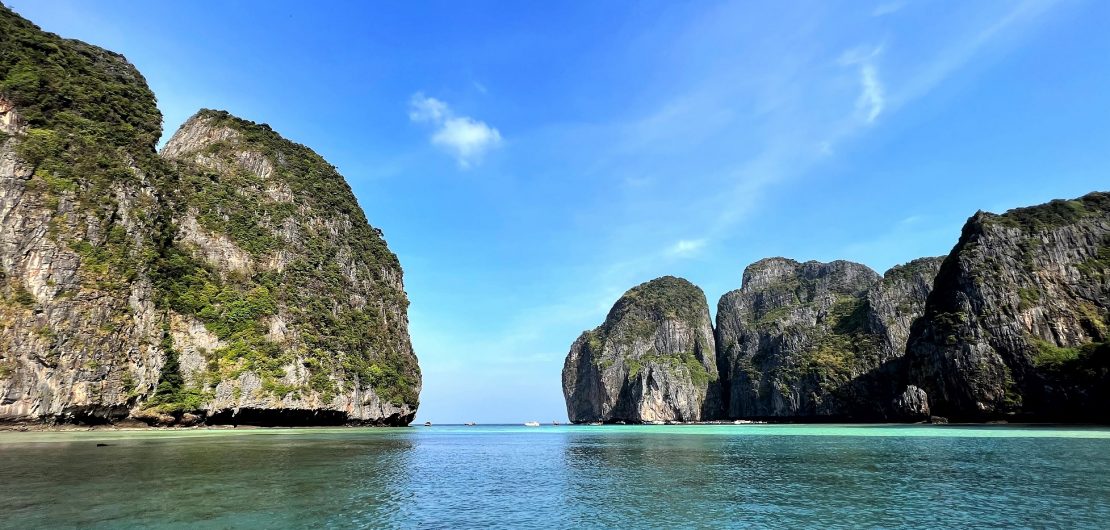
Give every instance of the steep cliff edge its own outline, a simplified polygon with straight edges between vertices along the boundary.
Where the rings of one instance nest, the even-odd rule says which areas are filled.
[[[407,332],[407,302],[399,263],[364,215],[343,178],[312,150],[284,140],[268,128],[215,111],[200,111],[175,134],[159,158],[153,147],[161,131],[161,117],[143,77],[120,55],[44,32],[0,5],[0,265],[0,422],[36,421],[102,423],[133,417],[152,423],[407,424],[416,412],[421,377]]]
[[[0,5],[0,251],[0,421],[45,418],[67,421],[101,422],[125,417],[139,395],[152,390],[158,381],[163,358],[156,339],[161,317],[154,304],[151,268],[158,251],[154,242],[158,230],[160,165],[153,151],[162,119],[143,77],[123,57],[98,48],[45,33]]]
[[[885,419],[902,415],[905,404],[896,401],[896,386],[891,376],[897,372],[897,362],[902,356],[910,324],[919,315],[940,260],[927,258],[891,269],[882,277],[864,265],[845,261],[800,263],[785,258],[768,258],[746,268],[741,288],[724,295],[719,302],[717,316],[718,362],[728,418],[790,418],[839,417],[859,419]]]
[[[626,292],[615,304],[602,325],[581,335],[572,345],[563,369],[563,388],[570,420],[574,422],[603,421],[607,422],[696,421],[715,417],[719,408],[714,336],[705,295],[699,288],[685,280],[668,276],[644,283]]]
[[[192,117],[174,134],[161,153],[178,175],[173,192],[173,249],[165,256],[159,286],[169,313],[169,332],[185,383],[178,395],[203,394],[210,415],[242,409],[274,409],[345,415],[345,421],[407,424],[416,412],[421,377],[408,335],[407,304],[400,265],[376,229],[369,225],[348,185],[329,163],[304,146],[283,139],[268,127],[239,119],[223,112],[205,110]]]
[[[1077,199],[1012,210],[1001,215],[979,212],[967,221],[959,241],[942,266],[923,316],[913,328],[906,356],[910,362],[909,380],[926,391],[933,413],[971,421],[1016,415],[1036,420],[1110,420],[1110,335],[1110,193],[1092,193]]]

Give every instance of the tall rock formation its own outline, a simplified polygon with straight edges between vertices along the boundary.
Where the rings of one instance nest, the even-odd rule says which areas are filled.
[[[126,416],[139,393],[152,390],[159,380],[163,356],[156,340],[162,324],[151,279],[152,257],[157,255],[160,165],[154,151],[162,120],[153,96],[139,72],[121,56],[93,46],[47,34],[0,5],[0,163],[0,420],[47,418],[94,422]]]
[[[942,265],[924,315],[913,328],[907,354],[910,364],[909,381],[925,390],[933,413],[960,419],[977,420],[1017,415],[1035,420],[1110,420],[1110,244],[1110,193],[1092,193],[1078,199],[1013,210],[1001,215],[978,212],[967,221],[959,241]]]
[[[741,288],[724,295],[719,302],[717,316],[718,359],[727,418],[804,418],[827,417],[863,419],[883,419],[911,412],[916,403],[902,403],[890,376],[897,372],[896,363],[902,356],[910,324],[919,315],[940,259],[922,259],[891,269],[882,277],[863,265],[845,261],[800,263],[784,258],[766,258],[746,268]]]
[[[979,212],[969,219],[955,248],[944,258],[923,258],[895,267],[880,276],[863,265],[844,261],[799,263],[785,258],[764,259],[746,268],[741,288],[724,295],[719,302],[715,332],[719,383],[709,385],[701,419],[769,418],[804,421],[842,419],[869,421],[917,421],[935,415],[970,421],[1010,418],[1039,421],[1110,421],[1110,193],[1096,192],[1077,199],[1012,210],[1001,215]],[[626,307],[636,307],[622,299],[602,327],[582,335],[574,344],[563,371],[564,389],[572,421],[650,418],[636,412],[659,403],[627,378],[629,356],[620,351],[640,351],[614,330],[636,329],[644,319],[625,318]],[[682,300],[685,295],[655,289],[654,305],[661,307]]]
[[[47,34],[0,5],[0,283],[0,421],[71,421],[95,423],[134,417],[154,423],[187,422],[289,424],[352,423],[407,424],[416,411],[421,376],[409,339],[401,267],[375,228],[370,226],[341,175],[310,149],[284,140],[268,128],[215,111],[200,111],[174,135],[159,158],[154,149],[162,119],[144,79],[123,57],[89,45]]]
[[[172,250],[163,258],[161,284],[169,319],[168,326],[186,388],[204,393],[209,413],[228,411],[272,416],[272,409],[315,415],[339,415],[347,422],[407,423],[415,413],[421,379],[408,334],[407,305],[400,264],[383,240],[380,231],[370,226],[345,180],[321,157],[304,146],[284,140],[267,126],[238,119],[224,112],[203,110],[188,120],[171,138],[161,153],[175,171],[171,216],[175,228]]]
[[[563,388],[570,420],[574,422],[608,422],[695,421],[716,417],[720,405],[713,330],[704,292],[684,279],[667,276],[644,283],[628,291],[617,301],[600,327],[583,333],[572,345],[563,369]]]

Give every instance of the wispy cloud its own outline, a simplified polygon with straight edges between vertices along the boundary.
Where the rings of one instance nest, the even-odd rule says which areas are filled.
[[[934,60],[922,66],[912,78],[905,82],[898,94],[891,98],[891,105],[896,107],[923,96],[967,64],[993,42],[1018,38],[1029,28],[1036,25],[1042,15],[1058,4],[1060,0],[1026,0],[1022,2],[1007,5],[1011,7],[1007,13],[982,29],[958,39],[947,39],[948,46],[941,49]]]
[[[883,87],[879,79],[877,67],[873,64],[868,63],[861,66],[860,72],[862,92],[857,103],[857,107],[865,109],[868,123],[872,123],[882,113],[884,106],[884,92]]]
[[[497,129],[482,121],[466,116],[456,116],[448,104],[440,100],[419,92],[410,97],[409,112],[409,119],[416,123],[428,123],[434,125],[435,129],[430,139],[431,143],[454,156],[460,167],[466,169],[481,161],[486,152],[500,145],[502,138],[500,133]]]
[[[424,323],[418,333],[422,359],[455,364],[427,377],[425,388],[436,388],[458,379],[456,374],[474,364],[457,351],[485,352],[489,357],[514,357],[555,374],[560,366],[559,358],[580,330],[596,325],[624,289],[661,274],[690,274],[696,284],[712,279],[708,267],[687,258],[716,259],[708,249],[727,246],[729,263],[748,254],[741,242],[759,227],[753,216],[766,209],[790,207],[788,197],[774,195],[785,182],[821,177],[816,170],[875,128],[870,125],[896,118],[898,112],[992,49],[1004,49],[999,41],[1018,40],[1052,2],[1028,0],[1019,4],[971,5],[968,25],[957,25],[951,33],[934,32],[924,46],[908,47],[905,35],[888,33],[885,20],[869,20],[882,28],[845,35],[829,45],[819,39],[823,13],[807,8],[781,20],[782,31],[767,31],[766,39],[740,39],[738,27],[772,25],[752,22],[740,3],[703,14],[683,35],[667,40],[667,54],[677,62],[658,66],[669,74],[665,83],[644,84],[644,92],[622,101],[619,115],[570,119],[534,131],[522,130],[513,140],[541,152],[551,147],[548,162],[560,174],[586,176],[573,219],[589,227],[590,251],[567,252],[582,269],[556,277],[541,306],[514,309],[522,318],[505,320],[496,334],[483,331],[472,341],[460,340],[456,334],[441,332],[442,340],[430,342],[443,323]],[[876,265],[891,264],[917,252],[906,243],[931,236],[935,226],[910,217],[890,223],[889,233],[839,249],[835,257],[872,256]],[[448,105],[435,103],[413,107],[438,127],[452,116]],[[905,5],[895,2],[854,15],[888,15]],[[545,390],[561,405],[557,378],[544,378]],[[936,228],[936,241],[950,241],[953,226]],[[621,186],[606,189],[603,179],[619,179]],[[844,42],[865,45],[842,54]],[[505,391],[481,393],[504,400]],[[760,54],[744,53],[751,49],[768,50]],[[781,39],[784,30],[797,38]],[[472,382],[459,395],[474,389]]]
[[[872,12],[872,16],[879,17],[889,15],[900,11],[907,6],[907,2],[903,0],[897,0],[895,1],[887,2],[877,5]]]
[[[674,207],[674,201],[687,201],[686,222],[677,226],[670,219],[657,226],[655,214],[618,230],[614,236],[632,246],[652,243],[635,235],[651,231],[682,231],[693,236],[654,251],[627,252],[611,266],[606,278],[633,280],[658,271],[664,259],[695,253],[699,248],[736,236],[736,226],[761,206],[769,187],[806,175],[836,153],[839,145],[859,136],[880,120],[923,96],[994,42],[1022,38],[1022,29],[1051,7],[1055,0],[1027,0],[1000,12],[988,9],[977,11],[982,24],[962,37],[943,40],[949,44],[933,52],[896,47],[888,43],[861,45],[835,56],[834,66],[851,71],[852,76],[841,79],[828,65],[826,53],[817,48],[785,48],[773,62],[735,65],[731,68],[715,68],[705,81],[662,101],[652,110],[622,124],[614,146],[602,156],[604,171],[619,171],[639,162],[638,175],[646,174],[656,181],[671,183],[666,202],[644,206],[644,193],[630,192],[626,211],[635,212]],[[703,187],[714,187],[714,193],[692,198],[682,194],[681,180],[668,173],[666,166],[643,163],[682,151],[710,152],[715,148],[732,156],[730,165],[699,167]],[[731,17],[715,15],[697,27],[696,35],[732,31],[713,22]],[[734,71],[761,71],[758,84],[730,75]],[[901,3],[876,10],[887,15],[905,6]],[[746,143],[714,143],[723,138],[743,139],[749,133]],[[911,69],[893,59],[916,62]],[[888,56],[892,62],[884,71]]]
[[[924,217],[920,215],[912,215],[902,219],[897,223],[900,225],[909,225],[919,223]]]
[[[869,50],[854,49],[842,55],[840,62],[845,65],[858,67],[859,79],[861,90],[856,102],[856,109],[864,118],[867,123],[873,123],[885,109],[885,90],[879,76],[878,68],[876,64],[878,58],[882,52],[882,45]]]
[[[707,241],[704,239],[684,239],[676,242],[667,249],[667,254],[672,257],[687,257],[692,255],[704,247]]]

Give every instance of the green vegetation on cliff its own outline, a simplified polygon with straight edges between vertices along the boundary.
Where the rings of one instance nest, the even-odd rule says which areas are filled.
[[[696,330],[703,318],[708,318],[704,293],[701,289],[684,279],[671,276],[664,276],[639,285],[626,292],[617,302],[603,326],[589,333],[589,345],[594,351],[601,352],[601,335],[608,340],[618,340],[628,348],[637,340],[652,340],[662,322],[667,319],[680,320]],[[652,353],[636,357],[626,354],[625,360],[631,377],[635,377],[646,364],[653,363],[672,368],[684,367],[695,384],[703,385],[711,379],[715,381],[717,376],[708,372],[692,351],[659,353],[652,344]],[[619,336],[613,333],[612,325],[621,320],[624,333]],[[599,358],[598,362],[607,366],[612,364],[612,360]],[[705,347],[699,343],[699,348]]]
[[[225,236],[261,264],[276,256],[283,265],[233,274],[212,270],[196,259],[186,259],[196,252],[185,247],[170,261],[172,286],[168,289],[172,309],[182,314],[197,316],[209,330],[229,345],[210,353],[213,379],[234,377],[244,369],[260,373],[265,388],[278,396],[310,390],[318,392],[328,401],[344,385],[372,386],[385,401],[414,404],[417,368],[410,352],[398,344],[407,297],[394,284],[400,277],[400,265],[383,240],[380,231],[370,226],[348,185],[330,164],[305,146],[283,139],[268,126],[236,118],[223,111],[202,110],[184,126],[233,131],[227,138],[209,142],[190,153],[199,163],[178,155],[176,163],[180,176],[179,210],[196,212],[197,223],[208,233]],[[279,346],[267,338],[266,322],[279,313],[289,317],[298,342]],[[281,368],[299,357],[312,374],[310,383],[304,389],[275,382],[285,374]],[[362,294],[368,307],[353,307],[349,297]],[[348,374],[336,381],[326,374]]]
[[[55,368],[78,365],[79,375],[54,374],[65,393],[74,385],[89,383],[99,390],[91,399],[118,399],[107,407],[142,407],[166,414],[197,410],[213,397],[214,386],[252,371],[270,397],[305,397],[308,408],[331,402],[340,391],[369,405],[368,389],[406,415],[416,410],[420,375],[407,333],[407,299],[402,287],[400,265],[377,229],[371,227],[344,178],[325,160],[305,146],[286,141],[266,125],[242,120],[220,111],[203,110],[194,118],[234,131],[233,138],[201,138],[203,161],[162,158],[153,148],[161,132],[161,115],[145,80],[121,55],[47,33],[0,5],[0,112],[18,116],[16,132],[0,134],[0,149],[10,149],[32,175],[9,180],[20,199],[10,221],[31,227],[47,225],[47,239],[29,232],[21,248],[37,245],[54,260],[46,268],[45,287],[29,277],[25,256],[5,260],[0,273],[0,318],[6,329],[0,348],[0,378],[33,373],[19,354]],[[216,348],[197,347],[189,338],[196,320],[220,343]],[[212,256],[241,250],[250,256],[244,268]],[[52,399],[35,393],[56,381],[35,381],[24,400]],[[199,372],[194,371],[198,352],[205,360]],[[51,267],[73,269],[69,275],[50,271]],[[259,394],[255,403],[276,402]]]
[[[1110,193],[1094,192],[1074,200],[1064,200],[1058,199],[1039,205],[1012,209],[1001,215],[990,217],[988,222],[996,223],[1017,228],[1022,228],[1030,232],[1045,229],[1068,225],[1082,218],[1097,215],[1103,215],[1110,210]]]
[[[877,339],[867,330],[867,321],[870,308],[866,298],[841,295],[826,315],[827,330],[817,340],[815,345],[803,354],[795,376],[815,375],[821,380],[844,381],[866,366],[872,366],[878,364]]]
[[[211,398],[211,393],[187,385],[181,372],[178,354],[174,348],[168,329],[163,329],[163,338],[160,345],[165,356],[165,360],[160,373],[160,377],[153,396],[144,404],[147,408],[163,413],[173,413],[188,412],[200,410],[205,402]]]
[[[21,117],[31,129],[54,130],[63,138],[72,133],[105,144],[117,146],[145,146],[150,150],[161,133],[161,116],[155,104],[155,99],[142,77],[122,56],[76,40],[62,39],[56,35],[45,32],[5,7],[0,6],[0,94],[18,108]]]
[[[651,312],[657,313],[663,318],[676,318],[694,324],[702,315],[699,308],[705,305],[705,296],[702,290],[685,279],[669,276],[664,276],[637,286],[626,292],[618,303],[618,307],[627,306],[635,306]]]
[[[0,100],[14,105],[25,131],[15,148],[20,158],[35,170],[27,188],[40,198],[39,206],[58,213],[50,225],[49,236],[71,248],[82,257],[84,288],[113,291],[125,287],[155,254],[136,233],[128,234],[124,221],[143,226],[157,205],[153,197],[139,196],[126,207],[127,220],[121,219],[121,204],[116,196],[123,190],[133,190],[141,186],[142,175],[158,165],[153,149],[161,129],[161,115],[141,75],[121,56],[87,44],[47,33],[0,5]],[[72,226],[95,225],[96,230],[74,231]],[[62,200],[74,203],[63,207]]]

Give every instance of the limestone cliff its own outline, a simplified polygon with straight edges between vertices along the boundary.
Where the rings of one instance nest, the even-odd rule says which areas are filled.
[[[723,295],[717,308],[718,360],[728,418],[786,418],[839,417],[859,419],[883,419],[897,414],[895,386],[889,382],[889,372],[902,356],[910,324],[920,313],[940,259],[924,259],[894,268],[881,277],[866,266],[845,261],[799,263],[785,258],[769,258],[746,268],[741,289]]]
[[[942,265],[924,315],[912,329],[907,356],[910,362],[909,381],[925,391],[934,414],[972,420],[1016,416],[1032,419],[1106,421],[1110,416],[1110,331],[1110,193],[1093,193],[1077,199],[1012,210],[1001,215],[978,212],[967,221],[959,241]]]
[[[377,230],[370,226],[343,178],[327,162],[306,147],[284,140],[268,127],[239,119],[226,113],[205,110],[190,118],[171,138],[161,153],[177,174],[172,195],[173,250],[165,257],[161,287],[169,314],[168,329],[186,386],[207,394],[205,408],[211,412],[245,409],[282,409],[345,414],[345,420],[405,424],[415,414],[421,379],[408,335],[407,304],[400,265]]]
[[[695,421],[715,417],[719,406],[714,336],[705,295],[699,288],[681,278],[663,277],[640,285],[628,291],[617,301],[600,327],[582,334],[572,345],[563,369],[563,388],[570,420],[574,422],[608,422]]]
[[[784,258],[764,259],[746,268],[741,288],[724,295],[719,302],[715,332],[720,400],[707,399],[701,419],[766,418],[797,420],[845,419],[869,421],[923,420],[934,414],[958,420],[1109,421],[1110,412],[1110,193],[1096,192],[1080,198],[1015,209],[1001,215],[979,212],[969,219],[958,242],[946,258],[922,258],[893,268],[881,277],[865,266],[845,261],[800,263]],[[564,385],[572,420],[639,418],[627,412],[611,413],[645,406],[643,397],[623,387],[622,371],[605,372],[622,358],[609,345],[610,330],[623,322],[612,313],[604,326],[576,340],[564,369]],[[717,395],[713,383],[705,395]],[[665,294],[660,306],[675,298]]]
[[[154,149],[162,119],[144,79],[123,57],[89,45],[47,34],[0,5],[0,265],[0,421],[112,422],[130,417],[154,423],[194,422],[407,424],[416,411],[421,376],[407,333],[407,303],[400,266],[377,230],[370,226],[346,183],[333,167],[307,148],[284,140],[268,128],[215,111],[200,111],[175,134],[159,157]]]
[[[0,420],[50,418],[66,421],[100,421],[127,416],[137,397],[152,390],[159,380],[163,356],[156,339],[162,318],[155,306],[151,270],[159,208],[158,191],[159,165],[153,147],[159,133],[161,117],[142,76],[122,57],[96,47],[47,34],[0,5],[0,215]]]

